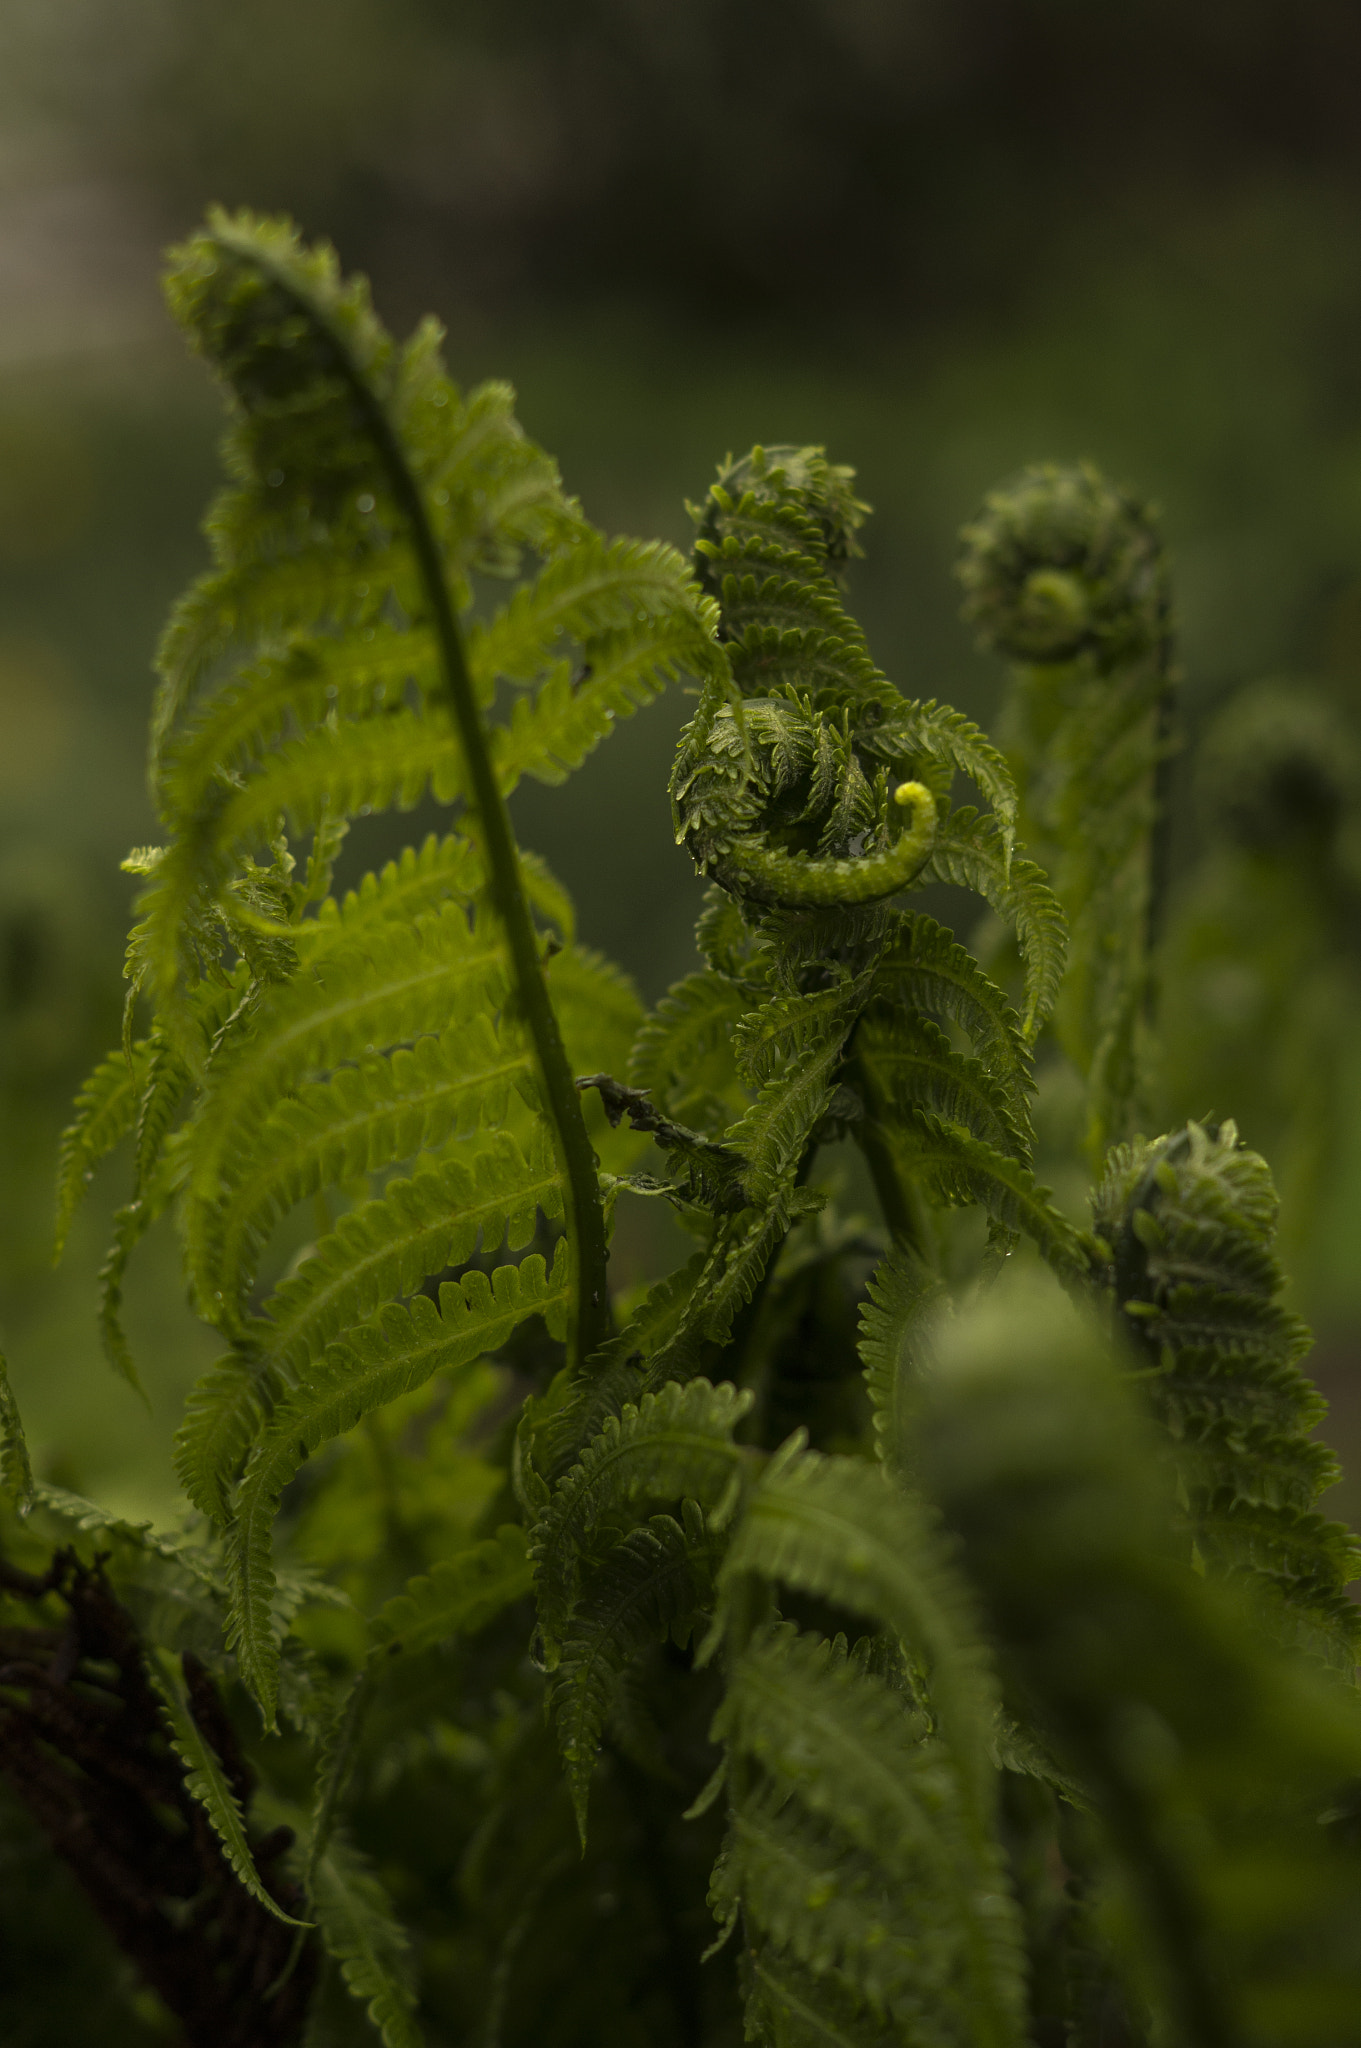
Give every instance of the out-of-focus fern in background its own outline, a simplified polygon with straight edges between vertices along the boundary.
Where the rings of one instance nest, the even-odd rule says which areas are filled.
[[[958,627],[954,535],[996,477],[1039,459],[1090,459],[1159,503],[1177,566],[1181,732],[1167,918],[1165,1119],[1226,1112],[1277,1165],[1298,1299],[1324,1332],[1318,1364],[1346,1445],[1361,1306],[1361,1060],[1354,1049],[1361,906],[1361,152],[1351,88],[1361,62],[1361,16],[1337,0],[1201,6],[1134,0],[1083,10],[1059,0],[708,0],[677,10],[630,0],[456,7],[433,0],[241,0],[238,5],[11,0],[0,15],[0,1317],[43,1474],[138,1513],[161,1509],[180,1393],[211,1360],[211,1343],[180,1304],[174,1245],[151,1238],[128,1307],[149,1415],[98,1359],[92,1279],[118,1189],[92,1204],[59,1281],[48,1268],[54,1149],[73,1086],[112,1037],[126,899],[109,879],[127,846],[152,836],[141,768],[151,649],[168,601],[203,561],[194,526],[214,471],[215,404],[178,355],[155,285],[159,249],[215,199],[292,211],[367,271],[398,329],[435,307],[460,380],[510,373],[529,432],[552,448],[602,526],[687,539],[681,500],[723,445],[818,440],[854,464],[877,513],[873,558],[853,571],[854,599],[885,669],[909,695],[942,697],[991,723],[1001,674]],[[629,966],[650,998],[687,968],[701,889],[658,801],[685,703],[677,698],[621,733],[561,796],[520,795],[518,822],[577,895],[583,936]],[[1082,1114],[1052,1087],[1041,1104],[1057,1151]],[[354,878],[387,856],[379,821],[346,849]]]

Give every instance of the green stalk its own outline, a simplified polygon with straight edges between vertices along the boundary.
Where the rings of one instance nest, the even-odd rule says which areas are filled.
[[[524,890],[517,847],[505,800],[494,772],[439,547],[423,494],[383,404],[364,378],[344,342],[323,312],[251,245],[219,233],[219,242],[263,271],[322,332],[366,422],[396,504],[407,524],[440,654],[441,680],[468,771],[472,806],[481,827],[492,904],[506,934],[517,1004],[530,1034],[559,1165],[567,1184],[571,1235],[576,1256],[576,1295],[572,1353],[578,1366],[608,1337],[610,1320],[606,1270],[607,1250],[596,1163],[578,1095],[542,970],[538,942]]]
[[[869,1171],[885,1222],[893,1241],[935,1271],[939,1264],[939,1252],[931,1222],[930,1210],[920,1188],[902,1175],[884,1129],[885,1094],[865,1053],[857,1052],[847,1072],[861,1092],[867,1114],[854,1127],[854,1134]]]

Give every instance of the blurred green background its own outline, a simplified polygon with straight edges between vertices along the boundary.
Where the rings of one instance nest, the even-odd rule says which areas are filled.
[[[170,1510],[166,1449],[182,1387],[213,1355],[181,1301],[172,1239],[152,1239],[132,1284],[130,1326],[154,1398],[148,1414],[100,1363],[93,1319],[95,1275],[120,1172],[114,1168],[56,1276],[48,1264],[54,1147],[73,1086],[117,1032],[129,884],[116,862],[155,831],[141,771],[152,649],[168,603],[205,558],[197,522],[215,479],[216,398],[171,333],[157,294],[158,251],[214,201],[289,211],[372,277],[379,309],[400,330],[431,308],[446,322],[456,377],[510,376],[525,420],[603,526],[686,541],[685,497],[701,494],[716,459],[755,440],[816,440],[856,466],[876,513],[853,587],[880,661],[902,687],[992,717],[1002,679],[956,622],[954,535],[989,486],[1028,460],[1088,458],[1161,504],[1175,565],[1189,743],[1178,768],[1176,874],[1189,958],[1223,943],[1230,965],[1185,983],[1168,1086],[1171,1111],[1237,1113],[1248,1140],[1301,1157],[1292,1253],[1340,1443],[1361,1439],[1361,1066],[1355,1053],[1357,897],[1347,871],[1312,921],[1294,914],[1312,872],[1210,861],[1193,742],[1235,693],[1267,676],[1302,678],[1350,746],[1361,689],[1361,10],[1344,0],[656,0],[231,0],[0,0],[0,1325],[45,1474],[137,1512]],[[625,728],[567,789],[517,798],[522,829],[577,892],[584,935],[630,967],[650,998],[687,967],[699,886],[671,842],[664,783],[683,698]],[[1297,948],[1294,1005],[1272,1007],[1233,961],[1270,924]],[[384,857],[410,821],[374,821],[362,858]]]

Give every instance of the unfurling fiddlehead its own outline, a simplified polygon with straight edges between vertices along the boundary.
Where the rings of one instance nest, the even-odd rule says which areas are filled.
[[[671,785],[678,839],[719,886],[699,932],[712,972],[674,992],[640,1039],[632,1071],[666,1115],[681,1114],[669,1077],[692,1063],[678,1052],[715,1017],[729,1018],[736,1074],[715,1073],[714,1119],[703,1135],[748,1153],[764,1126],[786,1128],[777,1169],[760,1180],[759,1202],[805,1195],[787,1182],[828,1114],[850,1124],[864,1149],[893,1232],[919,1255],[932,1256],[930,1207],[982,1202],[999,1236],[1032,1226],[1046,1246],[1072,1238],[1029,1181],[1029,1049],[1062,974],[1063,919],[1037,868],[1014,847],[1017,795],[1003,759],[973,724],[949,706],[905,699],[872,661],[862,630],[848,612],[837,580],[867,509],[852,494],[852,473],[814,449],[760,449],[724,466],[697,518],[696,576],[716,602],[728,675],[711,679],[679,748]],[[1026,969],[1025,1019],[1015,1018],[1000,991],[972,964],[965,988],[947,935],[925,918],[887,907],[889,898],[930,879],[971,887],[1015,925]],[[818,1089],[784,1119],[761,1107],[801,1056],[806,1084],[816,1041]],[[970,779],[990,810],[950,808],[955,775]],[[797,1211],[791,1208],[759,1254],[762,1267]],[[763,1091],[734,1125],[744,1087]],[[946,1035],[954,1024],[969,1042],[971,1057]]]
[[[1278,1201],[1266,1161],[1242,1145],[1232,1121],[1217,1127],[1191,1123],[1164,1138],[1114,1148],[1093,1201],[1096,1226],[1109,1249],[1109,1274],[1116,1305],[1146,1367],[1146,1393],[1173,1442],[1191,1535],[1206,1566],[1275,1593],[1285,1633],[1338,1670],[1351,1671],[1357,1654],[1357,1610],[1344,1591],[1358,1564],[1355,1541],[1348,1530],[1317,1513],[1317,1498],[1339,1477],[1336,1459],[1311,1433],[1327,1405],[1299,1366],[1312,1341],[1308,1327],[1279,1301],[1285,1285],[1275,1246]]]
[[[672,786],[678,832],[700,868],[740,898],[762,905],[793,908],[879,902],[908,886],[923,869],[934,843],[937,802],[928,782],[909,777],[903,758],[918,752],[899,718],[904,700],[871,661],[862,633],[844,606],[834,572],[850,553],[866,508],[851,495],[851,472],[811,449],[757,449],[742,463],[726,466],[701,513],[695,558],[700,579],[720,601],[723,631],[741,704],[712,701],[689,729],[677,759]]]
[[[1064,1050],[1088,1082],[1088,1153],[1095,1167],[1110,1142],[1129,1135],[1145,1113],[1145,1027],[1153,1002],[1152,955],[1164,889],[1161,817],[1170,740],[1172,649],[1169,587],[1161,541],[1149,509],[1084,464],[1074,468],[1035,467],[989,497],[978,519],[963,532],[964,617],[979,628],[981,641],[1016,665],[1009,749],[1022,791],[1028,833],[1053,880],[1073,931],[1072,959],[1054,1021]]]

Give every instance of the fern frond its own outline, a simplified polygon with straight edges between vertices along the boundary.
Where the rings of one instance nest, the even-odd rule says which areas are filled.
[[[492,620],[473,629],[468,640],[468,663],[486,701],[491,701],[498,680],[529,686],[560,659],[565,645],[580,647],[589,670],[594,643],[658,621],[688,620],[693,654],[706,636],[697,623],[715,613],[712,603],[677,604],[689,581],[684,561],[667,543],[619,539],[611,541],[589,531],[548,559],[535,581],[522,585]]]
[[[303,1874],[304,1895],[311,1895],[318,1865],[341,1820],[358,1761],[358,1750],[374,1691],[372,1670],[367,1662],[347,1683],[332,1691],[330,1706],[320,1728]]]
[[[471,842],[456,832],[441,838],[431,833],[419,850],[409,846],[377,874],[370,872],[340,901],[328,894],[319,904],[316,918],[297,925],[293,938],[302,961],[316,968],[327,954],[362,945],[382,925],[413,925],[424,916],[444,910],[451,901],[469,905],[479,896],[485,880],[481,854]]]
[[[1350,1532],[1314,1513],[1317,1499],[1338,1475],[1335,1460],[1311,1435],[1326,1406],[1298,1364],[1311,1341],[1307,1328],[1280,1303],[1285,1282],[1275,1250],[1276,1196],[1265,1161],[1242,1146],[1233,1123],[1211,1128],[1192,1123],[1164,1139],[1114,1149],[1093,1204],[1095,1225],[1112,1253],[1109,1277],[1127,1329],[1148,1369],[1140,1382],[1172,1441],[1197,1546],[1212,1568],[1267,1583],[1279,1595],[1300,1639],[1341,1670],[1351,1671],[1361,1635],[1354,1605],[1344,1590],[1357,1570],[1358,1547]]]
[[[992,1801],[988,1736],[992,1715],[992,1679],[966,1587],[957,1577],[922,1506],[891,1483],[880,1468],[853,1459],[802,1450],[796,1437],[775,1458],[752,1490],[734,1529],[720,1573],[720,1592],[730,1599],[743,1574],[753,1572],[836,1603],[894,1630],[931,1668],[931,1697],[959,1782],[970,1828],[981,1845]]]
[[[703,1341],[722,1343],[729,1337],[735,1317],[753,1298],[776,1253],[797,1220],[821,1210],[826,1198],[820,1191],[791,1186],[776,1190],[766,1206],[747,1210],[720,1219],[691,1290],[687,1308],[669,1344],[655,1352],[649,1365],[648,1382],[654,1388],[670,1378],[683,1378],[696,1369],[697,1348]]]
[[[294,532],[275,555],[257,543],[251,551],[210,571],[176,604],[158,650],[157,665],[161,678],[152,725],[153,785],[159,783],[172,742],[178,739],[197,695],[230,650],[285,646],[291,637],[337,628],[356,634],[378,629],[391,598],[413,600],[416,594],[408,557],[381,529],[373,526],[346,534],[349,555],[337,557],[331,537]],[[219,499],[209,516],[208,533],[220,558],[237,542],[231,528],[243,518],[239,503],[230,493]]]
[[[933,1990],[929,1965],[897,1903],[883,1885],[873,1859],[848,1847],[793,1804],[754,1793],[734,1809],[729,1851],[710,1895],[716,1912],[730,1913],[738,1906],[817,1979],[835,1971],[842,1982],[864,1987],[863,1998],[891,2040],[889,2015],[897,2005],[904,2007],[901,2024],[909,2039],[938,2043],[960,2037],[928,2030]]]
[[[567,1184],[569,1220],[581,1266],[576,1349],[591,1350],[606,1328],[604,1218],[587,1134],[543,980],[541,954],[502,790],[526,767],[558,779],[617,718],[650,699],[683,664],[714,671],[714,606],[696,592],[679,557],[663,544],[604,539],[564,495],[553,463],[523,438],[504,385],[461,396],[445,378],[432,322],[399,349],[373,317],[363,280],[342,280],[329,249],[305,250],[288,224],[213,213],[206,231],[176,253],[169,288],[174,313],[230,391],[234,417],[227,457],[235,479],[209,524],[217,566],[183,605],[164,643],[156,745],[159,797],[173,836],[149,881],[139,961],[165,1031],[183,1041],[186,993],[213,964],[216,925],[266,978],[296,991],[295,955],[321,973],[324,948],[300,924],[318,883],[297,887],[282,829],[314,833],[313,866],[324,890],[327,862],[318,851],[357,813],[413,804],[429,788],[441,802],[466,797],[526,1041]],[[474,572],[521,578],[529,549],[538,556],[538,575],[465,630]],[[516,724],[490,736],[484,717],[502,682],[545,686]],[[450,1013],[359,1033],[357,1055],[448,1027]],[[258,901],[258,847],[269,845],[281,881],[271,902]],[[196,1200],[207,1200],[220,1161],[197,1147]],[[279,1015],[253,1019],[250,1042],[278,1046]],[[222,1113],[237,1130],[259,1105],[236,1101]],[[562,663],[580,660],[580,690],[564,683]],[[471,961],[456,976],[477,1008]]]
[[[62,1135],[58,1172],[57,1208],[53,1257],[60,1259],[76,1211],[97,1166],[135,1126],[152,1054],[151,1042],[144,1038],[132,1047],[130,1058],[120,1050],[99,1063],[77,1094],[73,1119]]]
[[[990,495],[976,521],[964,530],[959,576],[966,593],[965,618],[978,626],[985,641],[1019,662],[1053,667],[1087,655],[1103,674],[1152,653],[1167,626],[1168,594],[1160,541],[1147,508],[1107,483],[1089,463],[1067,468],[1038,464]]]
[[[174,738],[160,769],[159,794],[165,815],[181,826],[211,810],[215,789],[225,773],[241,778],[289,734],[301,734],[334,716],[342,720],[369,719],[402,702],[408,683],[428,695],[437,677],[437,651],[428,630],[394,625],[383,621],[346,638],[299,634],[237,671],[230,682],[204,701]]]
[[[583,1848],[586,1841],[587,1800],[601,1736],[631,1662],[649,1646],[670,1638],[683,1647],[712,1592],[714,1556],[702,1517],[692,1504],[684,1526],[668,1515],[655,1515],[631,1530],[608,1550],[583,1580],[562,1642],[559,1660],[550,1680],[549,1697]]]
[[[466,909],[457,900],[411,925],[385,918],[321,955],[314,970],[264,992],[251,1019],[251,1031],[213,1064],[210,1089],[199,1115],[195,1146],[195,1183],[215,1183],[224,1146],[258,1121],[297,1082],[363,1057],[369,1049],[405,1044],[425,1034],[439,1032],[497,998],[504,988],[504,946],[487,918],[470,927]]]
[[[866,736],[866,750],[873,756],[907,767],[931,782],[930,769],[944,766],[948,773],[939,796],[949,798],[949,776],[958,771],[968,777],[990,805],[999,825],[1004,857],[1009,856],[1015,837],[1018,803],[1016,787],[1004,757],[967,715],[935,700],[903,703]]]
[[[767,1947],[750,1950],[747,1958],[746,2019],[754,2041],[771,2048],[885,2048],[885,2025],[862,2003],[834,1969],[814,1975],[789,1956]]]
[[[736,679],[744,695],[762,695],[772,680],[796,680],[815,689],[822,681],[839,696],[851,691],[871,697],[888,688],[871,663],[862,633],[845,609],[835,578],[867,509],[851,495],[851,470],[827,463],[821,448],[755,448],[743,461],[723,465],[703,507],[691,509],[697,524],[696,565],[702,584],[719,598]]]
[[[174,1466],[178,1480],[190,1502],[202,1513],[220,1523],[228,1519],[228,1488],[236,1477],[249,1448],[272,1410],[279,1385],[273,1374],[233,1351],[201,1377],[187,1397],[185,1415],[174,1442]]]
[[[732,1044],[734,1029],[747,1012],[750,998],[729,975],[710,970],[676,982],[642,1026],[634,1040],[628,1067],[630,1083],[648,1091],[660,1112],[715,1136],[747,1106],[737,1080]]]
[[[145,1199],[125,1205],[115,1212],[113,1232],[99,1275],[99,1323],[101,1343],[107,1361],[133,1391],[147,1398],[122,1321],[123,1288],[128,1262],[142,1236],[169,1199],[171,1190],[164,1188],[158,1206]]]
[[[185,1572],[214,1597],[220,1594],[220,1584],[210,1557],[201,1544],[156,1530],[150,1521],[134,1523],[66,1489],[44,1482],[35,1482],[32,1493],[32,1504],[78,1531],[114,1541]]]
[[[354,1329],[279,1400],[249,1459],[236,1496],[227,1550],[232,1603],[230,1629],[243,1677],[272,1727],[279,1655],[269,1619],[274,1580],[270,1535],[283,1489],[306,1459],[377,1409],[424,1384],[436,1373],[465,1369],[500,1346],[526,1317],[541,1313],[558,1332],[571,1290],[570,1257],[560,1242],[550,1271],[536,1253],[517,1266],[502,1265],[489,1278],[477,1269],[441,1287],[439,1308],[419,1294],[406,1309],[389,1304],[377,1317]]]
[[[489,1021],[480,1019],[391,1054],[339,1070],[332,1081],[305,1086],[262,1122],[251,1150],[232,1159],[213,1209],[192,1199],[187,1208],[186,1247],[204,1315],[232,1330],[259,1251],[275,1221],[305,1196],[442,1145],[447,1138],[505,1118],[512,1091],[528,1084],[532,1061],[524,1046],[506,1045]]]
[[[872,1408],[878,1455],[891,1471],[901,1475],[906,1445],[906,1420],[917,1376],[930,1358],[934,1329],[948,1309],[949,1297],[943,1282],[902,1247],[894,1247],[872,1275],[860,1311],[860,1351]]]
[[[982,1143],[1029,1166],[1031,1146],[1027,1100],[993,1074],[983,1062],[955,1050],[946,1034],[926,1017],[898,1014],[875,1004],[862,1019],[856,1041],[857,1060],[873,1070],[876,1096],[884,1100],[888,1115],[910,1121],[914,1115],[925,1114],[962,1127]]]
[[[873,906],[908,888],[924,877],[937,833],[937,808],[929,790],[920,781],[899,785],[913,811],[911,826],[895,834],[886,828],[878,835],[882,843],[853,856],[824,852],[789,851],[769,844],[758,832],[731,833],[722,847],[698,861],[701,872],[712,872],[725,887],[756,904],[779,908],[802,909]]]
[[[474,388],[447,416],[445,408],[457,398],[438,364],[440,333],[436,324],[427,321],[412,339],[411,352],[423,344],[427,359],[427,387],[420,410],[425,424],[416,439],[418,463],[430,489],[431,515],[440,539],[460,573],[465,564],[485,574],[505,578],[519,574],[526,550],[547,556],[590,530],[574,500],[565,497],[555,461],[526,437],[515,415],[515,392],[509,384],[495,379]]]
[[[425,2035],[418,2022],[408,1937],[394,1912],[389,1896],[365,1857],[339,1831],[333,1832],[312,1873],[309,1902],[326,1952],[338,1966],[350,1995],[363,2007],[386,2048],[424,2048]]]
[[[133,1200],[153,1200],[154,1178],[161,1166],[173,1127],[190,1078],[189,1071],[176,1049],[152,1033],[152,1054],[138,1109],[135,1137]],[[199,1021],[207,1025],[212,1014],[206,1008]]]
[[[185,1788],[202,1807],[232,1869],[247,1892],[273,1916],[288,1925],[305,1928],[312,1924],[287,1915],[262,1882],[247,1838],[241,1803],[211,1742],[196,1720],[181,1675],[179,1661],[164,1651],[154,1651],[146,1658],[146,1669],[169,1722],[171,1747],[185,1767]]]
[[[399,706],[367,718],[319,726],[272,749],[250,777],[219,783],[209,807],[189,820],[193,834],[184,841],[186,864],[199,889],[219,889],[248,850],[271,839],[286,815],[302,833],[330,814],[348,817],[391,809],[410,810],[428,790],[443,804],[464,793],[466,779],[448,714],[434,703],[419,713]]]
[[[1023,2038],[1023,1969],[1020,1933],[996,1846],[987,1840],[980,1855],[958,1823],[958,1794],[949,1762],[909,1699],[847,1658],[845,1648],[783,1626],[758,1636],[735,1662],[712,1733],[747,1764],[721,1880],[784,1950],[821,1975],[834,1968],[872,2009],[889,2013],[914,2041],[1016,2043]]]
[[[566,661],[555,667],[531,699],[523,696],[511,704],[508,722],[493,728],[491,741],[493,760],[502,789],[509,794],[526,774],[547,785],[561,784],[616,724],[652,702],[676,675],[711,666],[713,650],[706,636],[698,634],[693,617],[679,614],[643,622],[592,644],[588,671],[579,678]]]
[[[752,1014],[735,1033],[734,1050],[743,1079],[760,1088],[754,1103],[724,1135],[724,1142],[749,1162],[744,1192],[752,1207],[765,1207],[797,1171],[811,1133],[828,1110],[843,1049],[868,994],[872,976],[869,970],[813,995],[786,997]]]
[[[684,1384],[672,1383],[611,1415],[559,1482],[536,1525],[531,1537],[540,1619],[550,1669],[557,1664],[584,1557],[598,1531],[636,1520],[636,1508],[647,1501],[661,1507],[691,1497],[708,1510],[711,1527],[723,1527],[742,1485],[743,1457],[731,1439],[738,1422],[751,1406],[751,1395],[695,1377]]]
[[[1250,2039],[1267,2011],[1291,2014],[1299,2039],[1319,2048],[1335,2039],[1338,2013],[1357,2009],[1357,1963],[1349,1932],[1358,1890],[1352,1849],[1319,1825],[1320,1806],[1361,1764],[1361,1729],[1352,1695],[1330,1674],[1275,1649],[1255,1613],[1213,1578],[1199,1575],[1172,1540],[1173,1505],[1133,1387],[1113,1369],[1101,1330],[1058,1299],[1019,1287],[997,1289],[941,1338],[939,1369],[926,1379],[915,1417],[913,1453],[987,1613],[1005,1683],[1040,1739],[1092,1798],[1129,1906],[1111,1931],[1139,1997],[1155,1999],[1155,2026],[1191,2040]],[[1156,1752],[1131,1731],[1159,1729]],[[1326,1976],[1331,1990],[1315,2007],[1311,1995]]]
[[[1067,949],[1067,928],[1062,909],[1047,884],[1043,871],[1027,858],[1010,858],[995,820],[967,808],[954,811],[940,824],[921,877],[974,890],[1015,929],[1025,969],[1024,1037],[1032,1043],[1052,1010],[1063,978]]]
[[[923,914],[904,912],[897,921],[892,942],[878,964],[875,983],[875,997],[897,1014],[923,1013],[962,1030],[985,1067],[1007,1086],[1014,1104],[1013,1115],[1022,1128],[1029,1123],[1027,1101],[1033,1092],[1032,1055],[1018,1018],[1002,992],[949,930]]]
[[[840,975],[812,994],[772,995],[764,1002],[746,1012],[733,1032],[733,1051],[738,1073],[748,1088],[759,1089],[808,1057],[820,1061],[829,1045],[839,1048],[846,1036],[847,1018],[858,1015],[872,980],[868,971],[858,976]]]
[[[949,1775],[923,1715],[908,1698],[854,1665],[841,1638],[835,1644],[785,1623],[755,1638],[734,1662],[712,1730],[713,1737],[755,1762],[777,1787],[844,1831],[856,1845],[900,1872],[904,1883],[911,1883],[907,1868],[923,1850],[930,1854],[941,1810],[950,1799]]]
[[[183,1090],[184,1071],[173,1051],[162,1045],[152,1059],[137,1126],[138,1157],[134,1199],[115,1212],[113,1231],[99,1274],[98,1320],[103,1351],[116,1372],[146,1401],[146,1397],[122,1321],[123,1293],[127,1267],[137,1245],[178,1194],[185,1175],[183,1146],[177,1144],[172,1152],[166,1146],[166,1133]],[[167,1085],[157,1085],[164,1074]]]
[[[917,1177],[946,1207],[979,1202],[1002,1229],[1025,1231],[1059,1274],[1080,1278],[1091,1271],[1096,1255],[1090,1240],[1060,1212],[1023,1162],[984,1143],[958,1123],[948,1123],[926,1111],[913,1111],[910,1115],[884,1123],[887,1140],[907,1177]]]
[[[269,1327],[252,1326],[260,1345],[291,1374],[301,1373],[332,1339],[365,1319],[386,1300],[413,1294],[425,1279],[466,1261],[477,1245],[517,1251],[533,1237],[538,1212],[551,1219],[562,1216],[563,1180],[545,1133],[535,1128],[526,1152],[503,1130],[461,1144],[455,1153],[410,1179],[390,1181],[382,1197],[346,1213],[297,1270],[277,1288],[262,1310]]]
[[[532,1574],[525,1532],[518,1524],[500,1526],[494,1537],[476,1543],[451,1558],[436,1561],[429,1573],[415,1576],[373,1616],[369,1627],[375,1655],[381,1657],[414,1653],[461,1634],[474,1633],[507,1606],[524,1597],[531,1590]]]
[[[10,1384],[8,1366],[4,1354],[0,1351],[0,1488],[21,1511],[25,1512],[34,1498],[34,1481],[25,1434],[19,1409]]]
[[[497,1000],[504,958],[493,937],[472,934],[459,904],[411,929],[379,929],[364,952],[340,951],[309,977],[299,977],[261,999],[250,1029],[215,1066],[192,1135],[192,1173],[186,1223],[190,1264],[205,1303],[230,1292],[217,1267],[225,1244],[237,1263],[281,1208],[321,1185],[327,1172],[340,1179],[433,1146],[454,1126],[468,1128],[503,1115],[504,1089],[529,1072],[526,1049],[504,1045],[478,1004]],[[484,1076],[489,1093],[479,1109],[477,1092]],[[332,1077],[301,1082],[301,1075],[319,1071]]]

